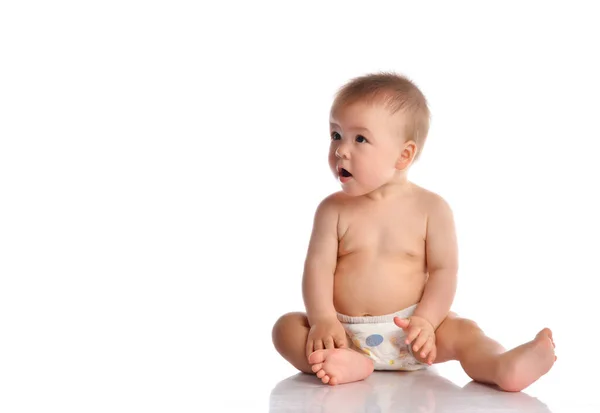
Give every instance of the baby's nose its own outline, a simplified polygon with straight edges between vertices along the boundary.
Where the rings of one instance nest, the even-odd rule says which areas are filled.
[[[338,158],[342,158],[347,159],[349,158],[349,152],[347,146],[343,145],[341,145],[336,149],[335,154]]]

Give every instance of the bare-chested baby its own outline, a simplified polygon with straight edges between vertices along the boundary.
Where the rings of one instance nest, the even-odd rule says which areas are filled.
[[[473,380],[498,386],[505,391],[521,391],[550,370],[556,359],[551,331],[545,327],[533,340],[508,351],[483,333],[476,323],[450,311],[457,285],[457,244],[452,211],[444,198],[409,181],[407,174],[412,163],[419,157],[428,133],[430,115],[425,97],[411,81],[395,73],[378,73],[353,79],[339,90],[331,108],[329,166],[343,189],[324,199],[317,208],[305,263],[302,287],[306,313],[289,313],[282,316],[273,327],[273,342],[278,352],[295,367],[304,373],[313,373],[325,383],[333,385],[366,379],[374,370],[415,370],[451,360],[458,360],[465,371]]]

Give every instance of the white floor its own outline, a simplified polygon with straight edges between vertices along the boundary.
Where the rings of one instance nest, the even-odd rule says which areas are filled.
[[[457,363],[450,362],[443,365],[435,366],[429,370],[409,373],[391,372],[376,372],[365,381],[332,387],[323,385],[314,376],[302,374],[293,374],[277,383],[270,392],[269,405],[269,413],[298,412],[418,412],[423,413],[446,412],[519,412],[523,413],[562,412],[600,412],[600,403],[597,395],[585,387],[592,384],[582,376],[568,379],[569,384],[560,382],[565,373],[558,364],[553,371],[522,393],[508,393],[500,391],[495,388],[473,382],[466,376]]]
[[[377,372],[363,382],[357,382],[335,387],[320,385],[313,377],[301,374],[292,376],[278,383],[270,394],[270,413],[319,411],[323,412],[436,412],[441,411],[474,412],[488,411],[493,407],[496,411],[511,412],[551,412],[544,402],[524,393],[508,394],[477,383],[471,382],[462,387],[435,372],[424,371],[411,373]]]

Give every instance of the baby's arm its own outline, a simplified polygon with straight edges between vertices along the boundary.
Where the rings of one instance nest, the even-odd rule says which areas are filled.
[[[303,296],[310,328],[306,351],[308,356],[313,350],[325,348],[343,347],[345,343],[345,333],[341,324],[337,319],[337,315],[333,303],[333,297],[334,275],[337,262],[338,244],[337,228],[338,218],[338,209],[336,205],[334,194],[321,202],[315,214],[312,233],[305,262],[302,286],[303,290]]]
[[[458,258],[457,243],[453,215],[451,209],[445,200],[434,194],[428,218],[426,234],[426,247],[427,267],[429,275],[421,300],[413,315],[426,319],[436,329],[448,314],[456,292],[457,282]]]

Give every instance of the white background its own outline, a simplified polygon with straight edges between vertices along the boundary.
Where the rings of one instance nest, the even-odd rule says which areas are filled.
[[[411,180],[444,196],[455,210],[461,266],[454,310],[474,320],[508,348],[529,340],[544,326],[553,328],[559,359],[553,371],[529,389],[552,407],[579,403],[598,379],[598,217],[599,79],[597,15],[588,2],[495,2],[303,2],[69,2],[6,2],[0,4],[0,406],[2,411],[205,411],[229,411],[211,404],[216,401],[248,411],[266,411],[272,386],[296,372],[272,349],[270,327],[283,312],[303,310],[300,286],[303,263],[316,204],[339,186],[327,168],[328,110],[336,89],[353,76],[390,69],[411,77],[428,97],[432,114],[432,128],[421,159],[412,169]]]

